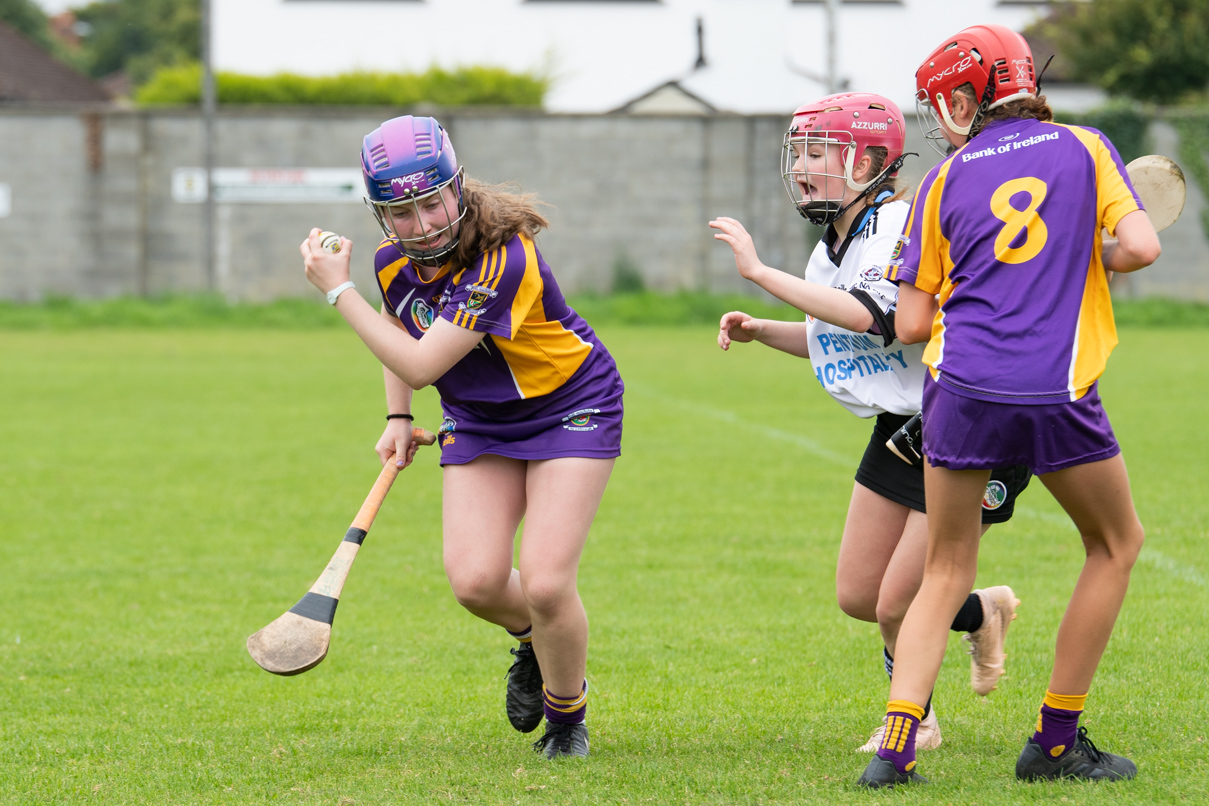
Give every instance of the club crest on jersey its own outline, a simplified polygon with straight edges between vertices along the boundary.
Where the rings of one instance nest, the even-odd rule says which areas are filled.
[[[982,504],[983,509],[990,511],[996,510],[1004,504],[1007,499],[1007,489],[1005,484],[998,480],[992,480],[987,484],[984,494]]]
[[[909,238],[904,235],[899,238],[892,253],[891,258],[892,261],[900,258],[903,248],[909,244]]]
[[[884,271],[880,268],[874,267],[870,267],[860,273],[861,279],[871,283],[881,281],[884,277]]]
[[[486,302],[490,299],[498,296],[498,292],[485,286],[477,285],[470,285],[468,288],[470,295],[466,303],[464,303],[464,309],[469,310],[476,310],[481,309]]]
[[[590,431],[594,430],[598,427],[599,423],[591,422],[591,416],[600,413],[600,409],[580,409],[562,418],[562,424],[564,429],[571,431]]]
[[[421,331],[427,331],[433,323],[434,315],[433,309],[421,299],[417,299],[412,303],[411,310],[411,314],[413,322]]]

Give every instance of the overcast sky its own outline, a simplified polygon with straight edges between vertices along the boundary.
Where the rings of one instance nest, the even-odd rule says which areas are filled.
[[[49,14],[55,14],[67,8],[86,4],[86,0],[35,0],[35,2],[45,10]]]

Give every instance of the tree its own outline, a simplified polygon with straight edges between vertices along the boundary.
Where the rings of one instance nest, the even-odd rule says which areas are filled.
[[[1052,41],[1071,65],[1073,77],[1099,85],[1111,94],[1160,103],[1170,103],[1209,87],[1209,2],[1201,0],[1068,0],[1033,28],[1036,32]]]
[[[23,34],[29,39],[45,49],[50,50],[52,46],[46,14],[42,10],[33,0],[0,0],[0,20]]]
[[[76,10],[77,18],[91,28],[83,37],[84,69],[93,77],[101,77],[124,69],[135,86],[142,85],[158,68],[196,61],[200,58],[200,5],[198,0],[101,0]]]

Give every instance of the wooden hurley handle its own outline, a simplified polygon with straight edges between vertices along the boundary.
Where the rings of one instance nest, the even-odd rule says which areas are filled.
[[[350,527],[367,532],[372,524],[380,507],[397,476],[399,469],[394,461],[388,459],[375,483],[353,522]],[[436,435],[422,428],[416,427],[413,430],[413,440],[422,445],[433,445],[436,441]]]

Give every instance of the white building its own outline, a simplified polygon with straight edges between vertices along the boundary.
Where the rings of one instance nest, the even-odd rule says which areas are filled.
[[[552,112],[608,112],[642,98],[630,111],[695,111],[699,108],[745,113],[786,113],[800,104],[826,94],[828,25],[825,0],[211,0],[214,17],[214,62],[216,69],[263,75],[286,71],[307,75],[328,75],[354,70],[421,71],[431,66],[491,65],[549,75],[554,79],[545,107]],[[848,88],[881,93],[896,101],[908,115],[913,109],[913,74],[920,61],[945,36],[970,25],[995,22],[1020,31],[1045,11],[1046,3],[1029,0],[839,0],[836,31],[836,72]],[[671,92],[653,92],[672,81]],[[1035,54],[1041,63],[1049,54]]]

